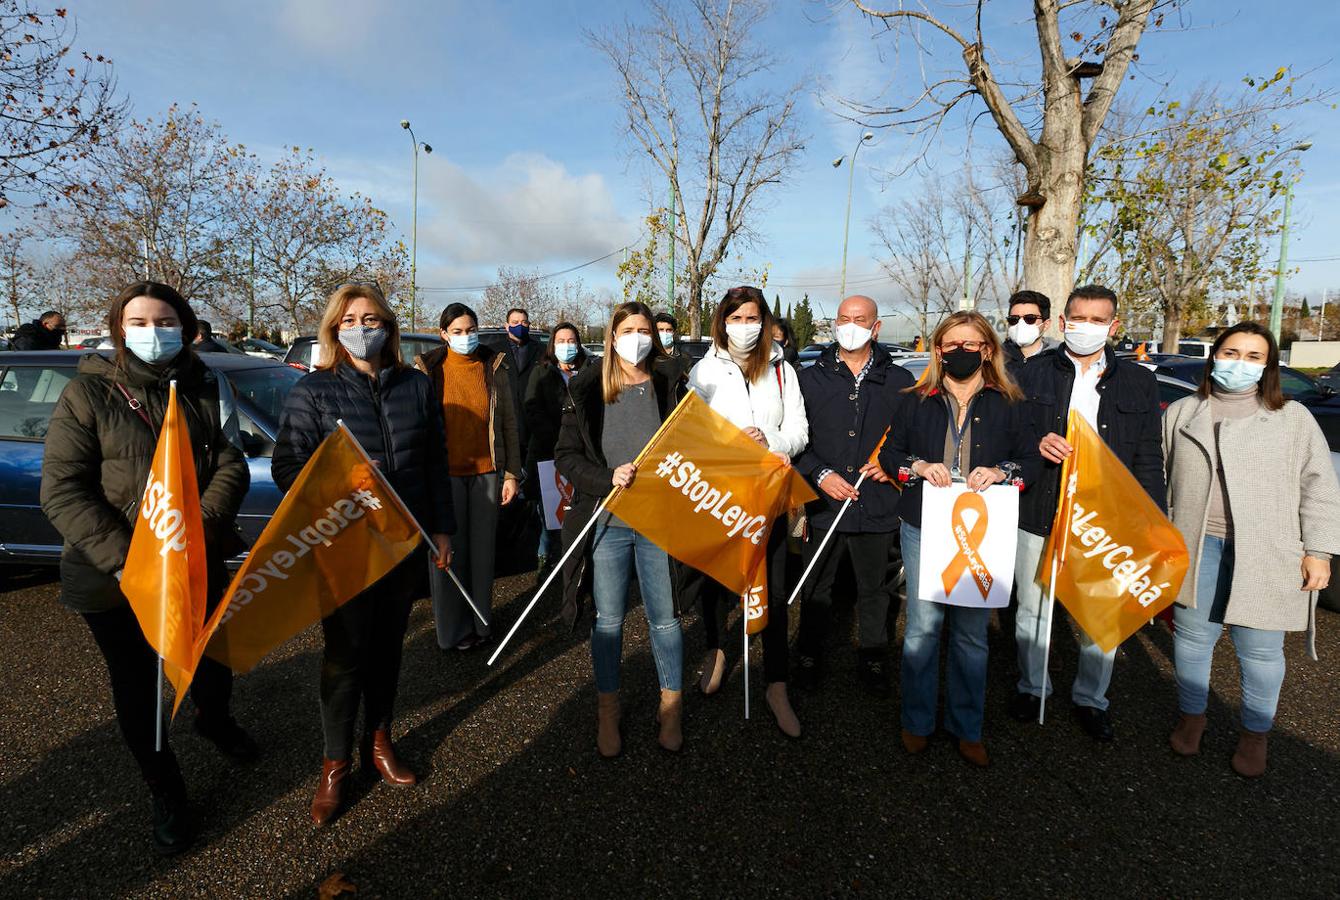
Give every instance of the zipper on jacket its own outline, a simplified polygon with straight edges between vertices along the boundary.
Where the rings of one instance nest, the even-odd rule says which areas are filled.
[[[385,471],[386,475],[395,470],[394,457],[391,439],[391,433],[384,412],[384,405],[381,393],[380,380],[380,372],[374,372],[370,379],[374,406],[382,436],[384,453]]]

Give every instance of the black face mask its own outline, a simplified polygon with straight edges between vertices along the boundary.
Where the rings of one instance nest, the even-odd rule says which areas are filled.
[[[971,378],[981,367],[983,363],[983,358],[980,351],[970,351],[960,348],[943,353],[941,360],[945,373],[957,380],[965,380]]]

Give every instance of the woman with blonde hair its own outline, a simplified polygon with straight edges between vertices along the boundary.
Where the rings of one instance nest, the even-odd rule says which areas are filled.
[[[565,524],[565,536],[588,522],[599,502],[614,487],[629,487],[639,475],[634,461],[675,405],[673,382],[657,363],[663,357],[651,310],[639,301],[618,305],[606,333],[604,358],[587,365],[568,382],[572,401],[565,405],[555,452],[557,470],[575,487]],[[603,512],[590,537],[596,619],[591,636],[591,652],[598,696],[597,751],[604,759],[617,756],[622,752],[620,685],[623,622],[626,614],[629,578],[635,566],[660,687],[658,745],[674,753],[682,747],[682,633],[673,600],[667,553],[617,518]]]
[[[343,422],[433,540],[437,566],[445,569],[451,562],[450,534],[455,531],[440,405],[428,377],[402,361],[397,320],[379,290],[369,285],[344,285],[330,297],[319,327],[322,363],[295,385],[287,398],[272,459],[275,484],[287,492],[322,441]],[[322,620],[324,647],[320,681],[324,750],[323,773],[310,810],[314,824],[325,825],[336,817],[343,806],[351,763],[355,725],[361,699],[365,717],[359,761],[396,787],[416,784],[416,775],[397,758],[391,740],[392,713],[400,668],[402,647],[412,601],[423,594],[424,555],[416,551],[374,585]]]
[[[982,738],[987,662],[987,632],[990,610],[938,604],[918,598],[922,484],[945,488],[957,479],[976,492],[1002,482],[1025,488],[1040,472],[1038,442],[1027,419],[1021,393],[1007,373],[1001,344],[989,322],[976,311],[952,313],[936,327],[930,339],[931,355],[925,377],[911,388],[894,418],[878,463],[904,487],[898,505],[907,589],[906,620],[901,669],[902,709],[902,742],[909,753],[924,752],[936,727],[941,633],[947,618],[950,632],[944,725],[957,738],[959,754],[972,764],[986,766],[989,760]]]

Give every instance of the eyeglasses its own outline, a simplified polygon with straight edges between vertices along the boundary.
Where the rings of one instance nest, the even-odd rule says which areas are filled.
[[[343,318],[340,323],[340,327],[354,327],[359,325],[374,328],[381,327],[384,323],[383,318],[376,314],[369,313],[362,316],[361,321],[357,321],[351,316]]]
[[[1006,320],[1010,326],[1017,325],[1021,319],[1027,324],[1033,325],[1045,320],[1045,317],[1037,314],[1026,314],[1022,315],[1007,315]]]
[[[987,346],[987,341],[967,340],[965,341],[944,342],[938,346],[942,353],[947,353],[956,351],[961,349],[970,352],[978,352]]]

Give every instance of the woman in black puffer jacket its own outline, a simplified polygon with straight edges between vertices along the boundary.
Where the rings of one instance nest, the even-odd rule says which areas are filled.
[[[433,540],[439,568],[447,568],[451,557],[450,533],[454,532],[443,425],[428,377],[403,363],[395,316],[378,290],[368,285],[346,285],[332,294],[319,326],[321,365],[295,385],[286,401],[271,467],[276,484],[287,492],[319,445],[343,421]],[[415,774],[397,760],[390,738],[391,719],[400,667],[402,646],[412,601],[426,592],[420,576],[426,571],[422,553],[415,552],[376,584],[323,619],[324,651],[321,675],[321,704],[325,751],[322,775],[310,812],[316,825],[325,825],[339,815],[345,796],[360,696],[364,706],[365,732],[359,749],[363,766],[371,764],[388,784],[406,786],[416,783]]]
[[[225,557],[239,548],[233,521],[250,484],[246,459],[222,434],[218,379],[190,349],[197,330],[197,317],[176,290],[164,284],[143,282],[130,285],[112,302],[108,323],[115,351],[110,358],[91,353],[80,360],[78,372],[62,392],[45,436],[41,494],[42,511],[65,540],[60,565],[62,603],[83,616],[107,664],[118,725],[153,795],[153,836],[158,851],[169,854],[184,849],[191,841],[183,778],[172,750],[165,743],[161,752],[155,750],[157,658],[118,584],[132,538],[135,511],[144,490],[167,409],[170,382],[176,379],[183,420],[190,437],[208,551],[208,608],[217,605],[227,584]],[[257,748],[230,717],[231,671],[206,656],[199,664],[190,693],[197,708],[195,729],[232,757],[253,758]]]

